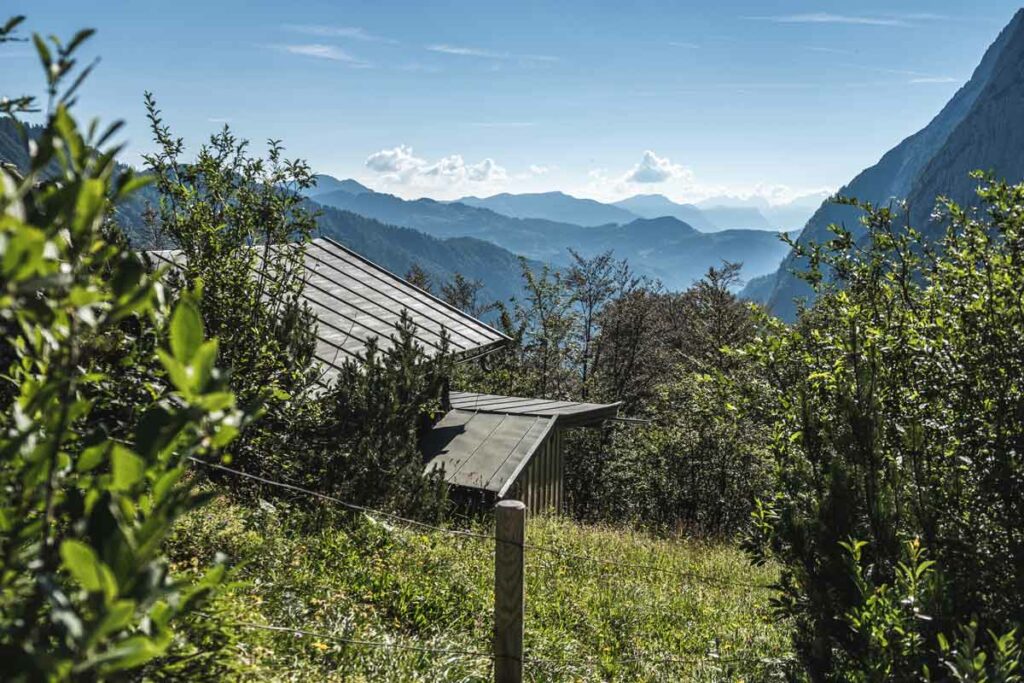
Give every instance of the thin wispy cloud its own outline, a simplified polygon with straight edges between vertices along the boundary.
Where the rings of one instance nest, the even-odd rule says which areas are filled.
[[[910,21],[945,21],[953,19],[948,15],[933,13],[921,12],[919,13],[885,13],[884,16]]]
[[[947,83],[958,82],[960,79],[946,75],[940,75],[908,69],[900,69],[877,67],[872,67],[863,65],[847,63],[840,63],[833,66],[837,66],[890,75],[908,77],[907,83],[914,84],[937,83]]]
[[[230,123],[231,119],[223,117],[209,117],[206,121],[213,123]]]
[[[536,126],[536,122],[519,121],[497,121],[493,122],[473,122],[469,124],[474,127],[483,128],[527,128]]]
[[[960,82],[960,79],[952,77],[916,77],[907,81],[911,84],[939,84]]]
[[[764,21],[786,24],[839,24],[877,26],[910,26],[906,19],[893,16],[871,16],[851,15],[822,12],[810,12],[784,15],[764,16],[749,16],[744,18],[749,20]]]
[[[837,48],[820,46],[805,46],[805,49],[810,51],[829,54],[852,55],[856,53],[854,51]]]
[[[446,44],[435,44],[426,46],[429,51],[448,55],[496,60],[516,60],[538,62],[558,62],[558,58],[553,56],[532,54],[516,54],[475,47]]]
[[[369,67],[368,63],[357,58],[337,46],[322,44],[290,44],[271,46],[275,49],[291,54],[343,63],[349,66],[358,68]]]
[[[688,49],[699,49],[700,45],[695,43],[689,42],[669,41],[668,45],[681,48]]]
[[[286,24],[284,28],[291,31],[308,35],[356,40],[366,42],[377,42],[393,44],[398,44],[397,40],[377,35],[358,27],[334,26],[329,25],[291,24]]]
[[[499,53],[484,49],[444,44],[428,45],[427,50],[444,54],[463,56],[490,58],[508,58],[507,53]]]

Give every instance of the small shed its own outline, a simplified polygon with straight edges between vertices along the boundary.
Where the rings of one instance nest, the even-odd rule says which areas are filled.
[[[563,446],[563,433],[566,428],[592,426],[616,417],[619,404],[596,404],[459,392],[450,392],[449,400],[452,408],[424,439],[424,449],[427,473],[439,471],[449,484],[475,493],[480,502],[489,503],[505,498],[521,500],[533,511],[560,511],[563,505],[565,460]]]
[[[426,473],[440,471],[459,496],[485,503],[508,497],[523,500],[531,510],[560,510],[563,504],[565,463],[563,449],[563,433],[566,428],[593,426],[616,416],[619,404],[598,404],[469,393],[450,391],[444,416],[424,437],[423,448]],[[330,238],[313,239],[306,247],[304,300],[309,304],[318,321],[315,355],[324,368],[323,383],[329,383],[346,359],[358,359],[370,340],[376,339],[380,349],[388,349],[405,310],[412,324],[416,342],[430,355],[440,352],[442,335],[447,335],[450,350],[461,363],[476,359],[500,349],[511,340],[496,329],[450,305]],[[180,251],[149,251],[152,258],[171,265],[180,264]]]

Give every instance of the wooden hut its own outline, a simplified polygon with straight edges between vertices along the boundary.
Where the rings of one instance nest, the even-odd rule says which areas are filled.
[[[423,439],[425,473],[442,472],[445,479],[466,497],[485,503],[504,498],[522,499],[532,510],[559,510],[563,504],[564,457],[561,438],[566,428],[593,426],[616,416],[619,404],[596,404],[454,392],[449,392],[446,414]],[[405,311],[412,324],[416,341],[429,355],[440,351],[442,334],[448,335],[449,350],[459,362],[468,362],[498,350],[510,341],[505,334],[453,307],[328,237],[311,240],[305,255],[305,284],[303,296],[318,320],[315,356],[324,368],[323,383],[328,383],[346,359],[357,359],[370,339],[376,339],[380,349],[387,349]],[[153,258],[173,265],[181,258],[177,251],[149,251]]]
[[[477,492],[480,502],[491,503],[504,498],[522,500],[531,511],[559,511],[563,507],[565,459],[563,447],[563,432],[567,428],[593,426],[617,416],[619,404],[595,404],[458,392],[450,392],[451,409],[423,441],[427,472],[441,471],[446,481],[455,486]]]

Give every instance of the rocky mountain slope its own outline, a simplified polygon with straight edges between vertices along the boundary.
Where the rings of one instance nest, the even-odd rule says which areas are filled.
[[[839,190],[839,194],[880,204],[904,197],[910,202],[912,220],[918,226],[926,225],[937,195],[948,194],[962,202],[971,203],[974,183],[966,174],[977,168],[993,171],[1009,180],[1020,180],[1024,147],[1017,124],[1024,112],[1020,102],[1024,89],[1024,70],[1020,67],[1024,48],[1024,13],[1022,9],[1013,19],[989,48],[970,79],[926,127],[906,139],[883,156],[878,163],[862,172]],[[792,320],[796,313],[795,298],[810,298],[812,291],[791,272],[806,266],[790,253],[777,271],[766,302],[772,311],[784,319]],[[856,235],[859,231],[859,211],[826,202],[811,217],[800,236],[800,242],[819,242],[829,239],[828,225],[843,224]],[[768,288],[758,287],[762,293]]]

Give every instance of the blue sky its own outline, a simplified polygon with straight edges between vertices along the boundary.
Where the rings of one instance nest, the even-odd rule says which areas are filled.
[[[965,80],[1017,6],[1002,0],[979,2],[765,2],[726,0],[711,2],[460,2],[262,2],[177,0],[167,3],[130,1],[16,0],[4,4],[8,14],[28,14],[28,29],[66,36],[83,25],[99,29],[88,51],[103,58],[81,98],[81,114],[127,119],[128,161],[149,149],[141,95],[152,89],[175,132],[194,144],[225,123],[257,144],[269,137],[282,138],[290,156],[306,157],[317,170],[406,196],[452,197],[508,191],[561,190],[602,200],[655,191],[685,202],[719,194],[760,195],[779,201],[809,191],[836,188],[931,118]],[[42,74],[25,45],[0,49],[3,95],[38,92]]]

